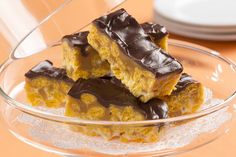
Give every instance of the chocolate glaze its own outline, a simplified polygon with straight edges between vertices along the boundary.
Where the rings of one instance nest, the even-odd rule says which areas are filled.
[[[140,104],[140,108],[143,110],[144,110],[147,116],[147,119],[153,119],[151,120],[158,119],[163,119],[168,117],[168,108],[167,104],[163,101],[159,99],[155,98],[153,99],[152,99],[145,103],[141,103],[140,101],[141,106]]]
[[[165,27],[155,23],[146,22],[142,24],[141,25],[145,32],[155,40],[159,41],[169,34]]]
[[[195,83],[200,83],[195,80],[193,80],[193,78],[189,75],[187,73],[183,73],[180,78],[178,82],[175,87],[176,87],[176,90],[175,90],[171,93],[176,94],[180,92],[185,89],[188,85]]]
[[[62,38],[62,40],[67,42],[71,47],[76,48],[80,48],[81,53],[83,56],[87,56],[88,55],[88,51],[87,53],[86,49],[89,45],[87,38],[89,32],[87,31],[83,31],[85,32],[80,32],[75,34],[67,35]]]
[[[166,103],[158,99],[153,99],[146,103],[143,103],[130,93],[128,89],[126,89],[122,83],[114,77],[111,77],[107,76],[105,77],[100,78],[82,79],[78,79],[68,93],[71,97],[78,99],[80,99],[80,96],[84,93],[88,93],[94,95],[97,99],[99,103],[105,107],[109,107],[111,103],[112,104],[121,106],[125,106],[129,105],[142,110],[145,115],[147,119],[157,119],[166,118],[167,114],[168,108]]]
[[[112,82],[110,78],[106,77],[108,78],[100,78],[82,79],[78,79],[74,85],[68,93],[68,95],[69,95],[75,98],[80,99],[81,94],[85,93],[89,93],[96,96],[99,102],[106,107],[109,107],[110,104],[118,104],[122,106],[128,105],[137,104],[137,101],[135,97],[125,88],[123,88],[119,86]]]
[[[154,44],[148,34],[144,32],[142,28],[134,18],[127,13],[124,9],[120,9],[108,15],[99,18],[94,20],[93,23],[99,31],[106,35],[116,42],[119,46],[124,54],[141,66],[150,71],[157,77],[167,75],[174,72],[177,73],[181,73],[183,69],[181,64],[176,60]]]
[[[25,76],[26,77],[30,79],[33,79],[42,76],[46,77],[50,79],[55,79],[62,80],[64,81],[73,83],[74,81],[67,76],[66,71],[66,70],[61,68],[57,68],[53,67],[53,63],[51,61],[47,60],[41,62],[26,73]]]

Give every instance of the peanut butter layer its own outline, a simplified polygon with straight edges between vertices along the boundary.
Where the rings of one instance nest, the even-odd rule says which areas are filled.
[[[67,76],[66,73],[65,69],[57,68],[53,67],[53,63],[47,60],[40,63],[34,67],[25,74],[25,89],[29,102],[34,106],[44,105],[48,107],[61,107],[65,105],[65,98],[67,94],[67,93],[73,84],[75,82]]]
[[[168,36],[169,34],[165,27],[158,24],[156,23],[146,22],[140,25],[142,26],[142,27],[147,34],[151,37],[155,44],[162,48],[163,50],[167,51],[168,49]]]
[[[103,60],[107,60],[110,64],[112,73],[128,87],[132,94],[139,98],[144,102],[146,102],[152,98],[166,95],[170,95],[180,76],[183,69],[181,64],[171,56],[167,54],[159,47],[154,44],[151,39],[133,17],[128,14],[124,9],[120,9],[120,10],[94,20],[92,24],[88,38],[89,43],[96,49]]]
[[[63,65],[67,72],[68,76],[74,80],[75,81],[79,78],[83,78],[88,79],[86,78],[100,77],[105,75],[109,73],[110,72],[110,68],[108,63],[106,62],[108,61],[102,61],[100,57],[96,51],[88,44],[87,38],[88,32],[86,31],[84,32],[80,32],[75,34],[64,36],[62,40],[63,54]]]
[[[149,119],[149,120],[167,118],[168,112],[167,104],[159,99],[153,99],[146,103],[140,101],[130,93],[120,81],[113,77],[102,77],[104,78],[84,79],[79,79],[74,85],[68,93],[67,103],[65,116],[78,117],[83,119],[96,120],[123,121],[137,121]],[[160,125],[153,127],[154,126],[144,127],[126,127],[122,126],[116,127],[99,127],[95,126],[81,127],[73,128],[78,131],[79,131],[88,135],[101,136],[109,140],[114,138],[118,138],[124,142],[153,142],[158,140]]]
[[[195,80],[189,75],[185,73],[183,73],[181,77],[176,86],[176,88],[172,93],[170,96],[167,96],[163,97],[163,100],[167,102],[169,109],[169,116],[172,117],[193,113],[197,111],[203,103],[204,101],[204,89],[203,85],[199,82]]]

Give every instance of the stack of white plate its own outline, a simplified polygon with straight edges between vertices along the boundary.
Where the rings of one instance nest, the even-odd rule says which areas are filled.
[[[159,23],[167,27],[168,30],[173,33],[185,36],[202,39],[211,40],[225,41],[236,40],[236,0],[155,0],[154,5],[154,10],[155,12],[154,17],[157,23]]]

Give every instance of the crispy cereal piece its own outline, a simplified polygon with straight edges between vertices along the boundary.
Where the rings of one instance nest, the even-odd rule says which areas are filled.
[[[68,100],[66,106],[66,110],[65,115],[67,116],[90,120],[122,121],[124,122],[131,121],[135,121],[167,118],[168,112],[167,104],[159,99],[154,99],[146,103],[142,103],[127,90],[118,80],[113,77],[102,77],[104,78],[84,79],[79,79],[71,89],[68,93]],[[108,140],[115,138],[119,139],[123,142],[154,142],[158,140],[160,128],[162,126],[148,126],[144,127],[140,126],[106,126],[97,126],[90,125],[86,126],[79,126],[73,127],[73,130],[78,131],[90,136],[101,136]]]
[[[53,67],[53,63],[47,60],[40,63],[34,67],[25,74],[25,89],[29,102],[34,106],[40,106],[44,105],[48,107],[52,107],[54,108],[61,107],[65,105],[65,98],[67,94],[67,93],[73,84],[73,80],[67,77],[65,69],[57,68]]]
[[[87,31],[85,32],[80,32],[75,34],[64,36],[62,40],[63,54],[63,65],[69,77],[73,79],[75,81],[79,78],[84,78],[84,79],[103,76],[109,73],[110,69],[109,65],[107,61],[103,61],[101,60],[99,54],[88,44],[87,37],[88,33]]]
[[[102,60],[106,60],[110,63],[111,71],[130,91],[133,95],[140,98],[144,102],[146,102],[152,98],[166,95],[170,95],[181,75],[183,69],[181,64],[176,60],[154,44],[148,34],[146,34],[142,28],[133,17],[128,14],[124,9],[120,9],[120,10],[94,20],[92,23],[88,37],[88,41],[93,48],[97,50]]]

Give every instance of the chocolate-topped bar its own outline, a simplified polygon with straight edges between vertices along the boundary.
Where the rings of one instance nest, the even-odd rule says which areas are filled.
[[[88,37],[88,41],[92,47],[96,49],[103,60],[107,60],[110,64],[111,70],[116,77],[121,80],[122,83],[126,85],[133,95],[140,98],[144,103],[154,97],[160,97],[166,95],[170,95],[181,75],[183,68],[179,62],[171,56],[166,53],[152,41],[150,37],[132,16],[127,13],[123,8],[108,15],[95,19],[92,23]]]
[[[101,78],[79,79],[77,81],[73,86],[68,93],[69,96],[66,107],[66,116],[77,117],[85,119],[96,120],[121,121],[130,121],[151,120],[167,118],[168,114],[168,109],[167,104],[163,101],[156,98],[144,103],[130,93],[120,81],[113,77],[105,77]],[[94,134],[105,137],[109,139],[113,138],[118,135],[121,141],[152,142],[158,140],[158,130],[160,129],[160,125],[155,127],[133,127],[127,128],[120,126],[120,128],[109,128],[110,135],[106,135],[107,130],[103,131],[104,128],[85,128],[84,133],[89,134]]]
[[[176,85],[175,87],[177,88],[172,92],[172,94],[176,94],[182,91],[188,87],[189,85],[194,84],[199,84],[201,83],[197,81],[192,78],[193,77],[187,74],[188,73],[183,73],[180,78],[180,79]]]
[[[89,46],[87,39],[87,37],[89,33],[88,31],[83,31],[85,32],[80,32],[73,34],[64,36],[62,40],[68,43],[70,47],[81,49],[80,50],[81,55],[86,56],[87,56],[86,48]]]
[[[85,93],[88,94],[95,96],[99,103],[103,106],[107,108],[111,105],[124,106],[132,106],[141,110],[145,113],[145,117],[155,117],[155,119],[164,118],[168,117],[167,116],[167,110],[166,103],[162,101],[159,99],[155,98],[151,100],[146,103],[141,102],[126,89],[124,85],[120,84],[122,83],[114,77],[102,77],[104,78],[83,79],[79,79],[70,90],[68,93],[68,95],[76,99],[80,99],[81,95]],[[154,106],[159,106],[159,108]],[[158,109],[160,111],[155,111]],[[152,109],[148,109],[148,107],[150,108]],[[155,114],[160,114],[158,115]],[[154,118],[149,118],[152,119]]]
[[[181,76],[181,77],[176,86],[175,85],[176,88],[172,93],[170,96],[166,96],[162,98],[163,100],[167,102],[169,109],[169,116],[172,117],[178,116],[182,115],[196,112],[204,102],[204,89],[203,85],[199,82],[195,80],[189,75],[185,73],[184,72]]]
[[[166,51],[167,51],[168,47],[168,41],[167,43],[169,33],[168,32],[165,27],[156,23],[146,22],[144,23],[141,24],[141,25],[145,32],[151,37],[155,44],[159,46]]]
[[[105,75],[109,73],[110,72],[110,68],[108,63],[106,62],[108,61],[101,61],[100,57],[96,51],[90,46],[87,40],[88,31],[83,31],[85,32],[80,32],[75,34],[67,35],[62,38],[63,56],[63,65],[67,72],[68,76],[74,80],[75,81],[79,78],[83,78],[88,79],[86,78],[100,77]]]
[[[50,107],[61,107],[65,105],[65,97],[67,93],[73,84],[75,82],[66,75],[66,71],[65,69],[53,67],[53,63],[50,61],[46,60],[42,62],[41,62],[28,71],[25,75],[25,82],[26,80],[25,88],[27,96],[28,99],[33,106],[44,105]]]

